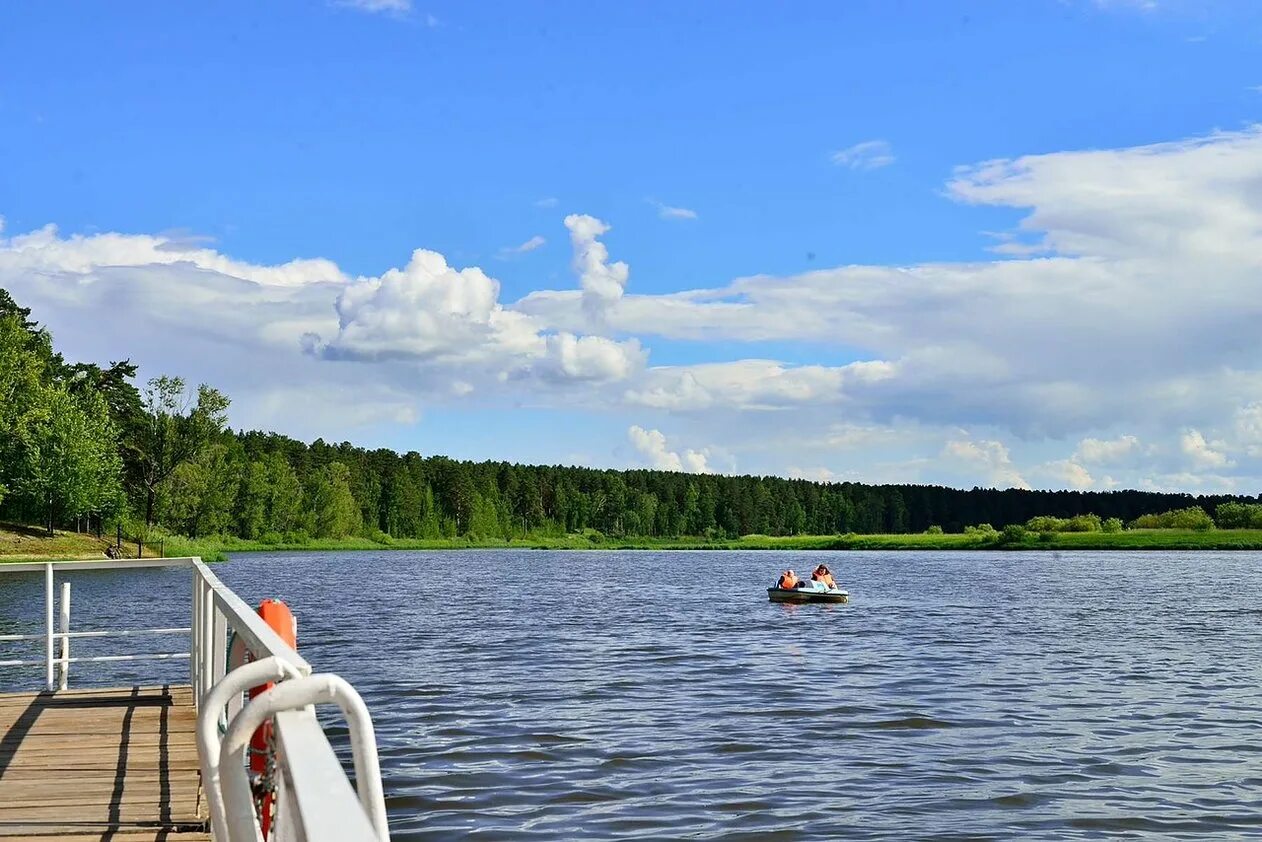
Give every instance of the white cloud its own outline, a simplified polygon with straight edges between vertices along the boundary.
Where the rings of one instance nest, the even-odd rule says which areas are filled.
[[[834,152],[831,157],[834,164],[856,170],[873,170],[892,164],[896,160],[890,144],[884,140],[868,140]]]
[[[500,257],[510,257],[525,254],[536,250],[542,247],[546,244],[546,239],[540,235],[535,235],[519,245],[514,247],[505,247],[500,250]]]
[[[1140,448],[1139,439],[1132,435],[1123,435],[1113,439],[1101,439],[1088,437],[1081,440],[1072,457],[1073,461],[1090,464],[1114,464],[1138,453]]]
[[[608,248],[597,238],[611,230],[610,226],[595,217],[579,214],[572,214],[565,217],[564,224],[569,230],[574,251],[573,268],[578,275],[582,289],[582,304],[588,316],[598,322],[603,320],[606,310],[623,296],[629,275],[629,268],[625,262],[609,262]]]
[[[1250,457],[1262,457],[1262,402],[1257,402],[1239,408],[1235,413],[1233,421],[1234,435],[1239,445]]]
[[[719,408],[732,408],[744,410],[771,410],[812,404],[835,403],[845,399],[847,386],[877,381],[890,377],[893,372],[888,364],[877,362],[860,362],[838,367],[808,365],[788,366],[774,361],[748,359],[733,362],[700,364],[685,366],[662,366],[649,369],[625,395],[627,403],[675,411],[695,411]]]
[[[942,457],[958,464],[980,477],[981,482],[997,488],[1020,488],[1025,489],[1030,487],[1012,462],[1009,450],[1003,443],[993,440],[980,440],[958,439],[947,442],[942,451]]]
[[[1200,431],[1193,429],[1184,432],[1179,438],[1180,450],[1195,470],[1199,471],[1227,467],[1232,464],[1227,455],[1221,449],[1223,445],[1219,442],[1208,442]]]
[[[648,202],[657,208],[659,218],[666,220],[696,220],[698,216],[697,212],[688,208],[671,206],[649,198]]]
[[[537,200],[533,203],[536,208],[545,209],[555,208],[559,204],[559,200],[555,197],[545,197]]]
[[[657,429],[647,429],[633,424],[628,430],[628,437],[635,449],[650,467],[662,470],[696,473],[710,473],[707,463],[708,451],[704,449],[700,451],[688,449],[681,453],[673,451],[668,448],[666,437]]]
[[[490,376],[517,377],[536,373],[554,380],[623,380],[643,364],[643,354],[637,340],[617,342],[601,337],[578,337],[569,333],[545,334],[537,320],[499,304],[499,283],[477,268],[453,270],[439,253],[418,249],[404,269],[392,269],[378,278],[362,278],[344,288],[338,298],[339,330],[332,340],[312,343],[312,349],[327,358],[360,360],[405,359],[448,367],[481,370]]]
[[[579,289],[539,290],[516,302],[501,302],[499,283],[477,268],[454,269],[438,254],[419,249],[406,266],[357,280],[321,257],[267,265],[239,260],[182,234],[64,236],[54,227],[0,237],[0,283],[51,326],[72,357],[105,360],[124,352],[145,363],[145,373],[172,371],[218,383],[234,395],[234,423],[264,423],[285,404],[266,398],[308,385],[377,390],[359,417],[333,399],[319,423],[404,422],[430,404],[476,394],[479,401],[617,412],[657,411],[709,443],[712,453],[756,428],[774,433],[790,417],[797,436],[756,454],[761,470],[835,463],[827,448],[847,449],[847,471],[916,473],[966,469],[968,481],[1084,483],[1172,483],[1197,475],[1198,488],[1255,487],[1262,470],[1262,350],[1256,339],[1262,310],[1262,126],[1136,148],[1033,155],[961,168],[947,187],[957,201],[1018,209],[1024,219],[1000,240],[1022,247],[1003,258],[970,262],[840,266],[784,277],[746,276],[721,286],[658,294],[628,293],[628,264],[611,261],[603,240],[610,226],[589,215],[566,216]],[[650,366],[647,354],[656,337],[714,344],[731,358],[702,364]],[[821,347],[849,364],[809,364]],[[958,427],[977,436],[939,452]],[[915,430],[916,437],[879,440],[881,429]],[[791,351],[772,360],[761,341]]]
[[[1156,11],[1159,7],[1158,0],[1094,0],[1094,5],[1101,9],[1110,10],[1115,9],[1134,10],[1146,13]]]
[[[1042,465],[1037,469],[1037,473],[1051,480],[1048,485],[1053,488],[1060,488],[1067,487],[1079,490],[1089,489],[1095,485],[1095,481],[1089,471],[1080,464],[1072,460],[1057,460]]]
[[[411,0],[335,0],[334,5],[350,8],[370,13],[382,13],[405,14],[411,11],[412,7]]]

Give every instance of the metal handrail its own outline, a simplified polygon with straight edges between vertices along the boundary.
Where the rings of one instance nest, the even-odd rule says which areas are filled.
[[[166,567],[191,567],[201,560],[190,557],[165,559],[117,559],[13,562],[0,563],[0,574],[43,572],[45,579],[45,631],[39,635],[0,635],[0,642],[16,642],[42,639],[45,643],[45,657],[39,660],[19,659],[0,661],[0,667],[45,666],[45,681],[47,690],[65,689],[69,663],[111,662],[141,660],[165,660],[191,658],[192,652],[116,655],[70,658],[68,646],[69,640],[76,637],[104,637],[164,633],[188,633],[189,629],[163,629],[69,632],[69,584],[63,582],[62,603],[62,632],[54,631],[54,589],[55,573],[119,569]],[[59,656],[55,653],[55,643],[62,642],[63,653]],[[62,671],[60,685],[55,675],[59,665]]]
[[[202,730],[215,729],[226,707],[226,721],[232,724],[243,710],[242,690],[251,685],[225,680],[230,668],[228,648],[229,632],[244,645],[254,668],[237,677],[245,682],[265,673],[287,678],[276,687],[306,681],[313,668],[198,558],[178,558],[0,563],[0,573],[45,573],[45,627],[43,635],[0,635],[0,643],[45,640],[45,657],[40,661],[0,662],[0,666],[45,665],[48,690],[56,690],[55,669],[61,667],[61,689],[65,689],[69,663],[108,661],[188,659],[194,700]],[[331,676],[322,676],[306,686],[312,701],[336,701],[352,722],[352,746],[359,788],[358,797],[311,708],[272,712],[277,742],[278,813],[283,831],[276,837],[315,842],[388,840],[375,742],[368,712],[352,687]],[[69,631],[69,582],[63,584],[60,632],[54,629],[54,573],[156,567],[188,567],[192,573],[192,623],[186,628]],[[71,639],[154,635],[190,634],[190,652],[69,657]],[[223,760],[203,747],[208,740],[199,732],[199,753],[204,775],[210,767],[217,775]],[[296,688],[270,698],[293,698]],[[216,842],[227,842],[227,834],[213,833]],[[207,776],[203,783],[217,790],[216,781]],[[212,805],[212,813],[223,807],[221,802]],[[61,643],[61,656],[55,654],[55,644]]]

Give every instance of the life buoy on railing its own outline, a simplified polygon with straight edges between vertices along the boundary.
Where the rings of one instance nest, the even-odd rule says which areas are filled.
[[[274,784],[269,766],[273,761],[273,742],[271,721],[266,721],[255,730],[250,741],[249,754],[249,767],[259,784],[256,794],[256,802],[263,838],[267,838],[271,824],[274,807]],[[266,599],[259,605],[257,612],[263,620],[287,645],[296,650],[297,646],[297,624],[295,616],[286,604],[278,599]],[[241,638],[235,638],[229,648],[229,670],[249,660],[249,654]],[[248,698],[253,699],[275,686],[271,681],[248,689]]]

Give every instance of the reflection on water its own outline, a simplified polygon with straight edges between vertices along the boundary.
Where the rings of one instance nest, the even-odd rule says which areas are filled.
[[[784,553],[469,553],[246,554],[217,572],[252,602],[273,595],[289,600],[299,616],[301,649],[318,668],[339,672],[360,688],[375,713],[394,839],[450,838],[476,829],[493,838],[1044,838],[1180,838],[1262,834],[1261,557],[1255,554],[828,554],[827,562],[854,600],[848,605],[769,604],[764,589],[784,566],[809,567],[824,555]],[[137,573],[76,577],[76,621],[90,611],[113,623],[135,607],[124,595]],[[146,577],[148,626],[179,622],[188,600],[186,573]],[[0,590],[0,617],[41,616],[38,580]],[[97,681],[132,680],[126,666],[96,667]],[[183,665],[149,665],[183,681]]]

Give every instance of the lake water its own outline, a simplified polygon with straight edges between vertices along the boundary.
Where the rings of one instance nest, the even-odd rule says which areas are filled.
[[[487,838],[974,839],[1198,838],[1262,835],[1262,554],[667,553],[472,551],[242,555],[215,571],[250,602],[277,595],[299,615],[299,648],[318,669],[340,673],[360,688],[375,716],[394,840],[445,839],[476,831]],[[131,609],[137,578],[154,594],[148,614],[131,625],[185,622],[189,574],[137,572],[75,575],[75,618],[80,627],[110,625]],[[770,604],[764,590],[783,566],[806,570],[828,562],[854,602],[839,606]],[[39,616],[39,580],[0,588],[0,618]],[[75,684],[132,681],[126,665],[82,670]],[[185,666],[165,665],[170,681],[187,681]]]

